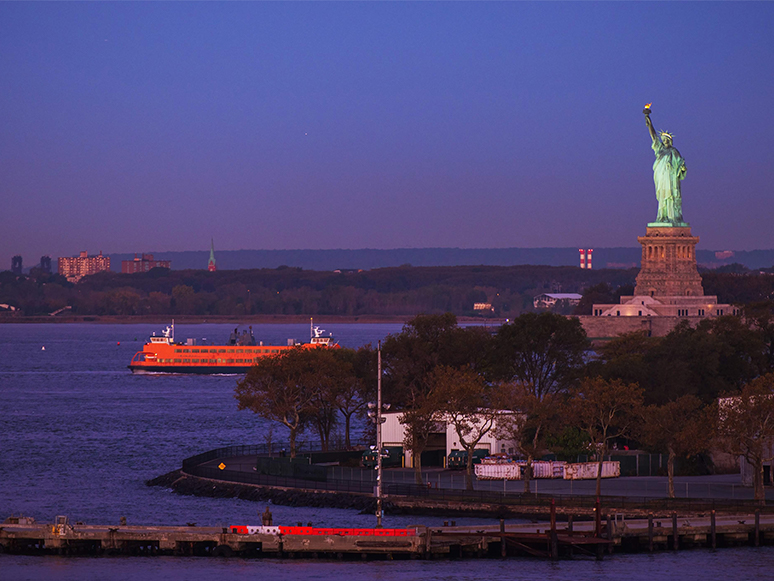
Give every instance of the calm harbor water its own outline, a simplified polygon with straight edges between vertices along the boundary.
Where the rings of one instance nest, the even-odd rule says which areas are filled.
[[[132,375],[125,366],[151,332],[161,330],[159,325],[52,324],[48,325],[5,325],[0,325],[0,519],[20,512],[47,523],[60,513],[91,524],[117,524],[122,515],[132,524],[183,524],[218,525],[255,523],[264,506],[236,499],[217,499],[177,496],[162,488],[144,486],[145,480],[178,467],[183,458],[218,446],[263,443],[272,426],[249,412],[237,412],[233,395],[235,376],[166,376]],[[288,579],[419,579],[507,579],[549,576],[556,579],[646,578],[669,575],[685,579],[762,576],[774,563],[774,549],[730,549],[715,553],[701,550],[671,554],[615,556],[601,563],[578,561],[553,564],[525,559],[496,561],[357,563],[253,561],[194,558],[67,558],[0,555],[0,579],[173,579],[250,578],[265,574]],[[327,526],[372,526],[374,517],[347,510],[272,506],[275,523],[309,522]],[[344,346],[357,347],[401,330],[398,324],[342,324],[326,326]],[[287,338],[306,339],[308,325],[256,325],[256,337],[266,343],[285,343]],[[232,325],[203,325],[177,326],[177,338],[195,337],[218,341],[227,339]],[[442,517],[386,516],[386,526],[403,526],[414,523],[439,524]],[[273,440],[284,439],[284,432],[274,427]],[[458,523],[488,522],[480,519],[457,519]]]

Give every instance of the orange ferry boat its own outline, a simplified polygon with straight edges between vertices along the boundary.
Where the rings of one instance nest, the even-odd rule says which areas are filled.
[[[287,345],[265,345],[261,342],[257,344],[251,328],[240,333],[235,329],[226,345],[197,345],[195,340],[189,339],[184,343],[176,343],[174,337],[174,322],[163,331],[161,336],[152,335],[141,351],[134,355],[128,368],[134,373],[220,374],[242,374],[247,372],[250,367],[260,362],[261,358],[273,356],[293,348],[331,347],[338,348],[332,336],[323,336],[324,330],[310,324],[311,337],[309,343],[298,343],[289,338]]]

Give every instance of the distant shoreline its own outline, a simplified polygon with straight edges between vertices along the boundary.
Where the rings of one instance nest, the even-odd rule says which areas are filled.
[[[254,315],[234,316],[228,315],[212,316],[169,315],[113,316],[84,315],[63,317],[41,316],[16,316],[0,317],[0,324],[43,324],[54,323],[58,324],[77,323],[112,324],[167,324],[173,319],[179,324],[224,324],[228,323],[249,324],[290,324],[309,323],[310,315]],[[380,315],[345,316],[337,315],[315,315],[314,320],[322,324],[404,324],[415,315],[396,316]],[[491,325],[501,325],[506,319],[499,318],[457,317],[458,323],[464,324],[475,323]]]

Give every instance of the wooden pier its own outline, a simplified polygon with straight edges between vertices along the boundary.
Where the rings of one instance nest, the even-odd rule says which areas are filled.
[[[523,556],[552,559],[585,556],[599,559],[614,552],[639,552],[737,546],[774,545],[774,516],[757,514],[706,516],[630,519],[613,514],[589,521],[546,522],[524,525],[508,525],[502,520],[499,525],[470,527],[427,527],[419,525],[402,530],[410,533],[383,535],[379,533],[344,533],[356,529],[315,529],[315,534],[242,534],[233,532],[237,527],[90,525],[80,523],[72,524],[60,517],[57,524],[38,524],[26,519],[8,519],[0,527],[0,552],[33,554],[90,555],[196,555],[285,558],[389,559],[496,558]]]

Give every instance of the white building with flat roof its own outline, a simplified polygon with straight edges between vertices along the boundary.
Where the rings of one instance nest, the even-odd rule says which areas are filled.
[[[544,293],[533,298],[533,306],[536,308],[550,308],[554,306],[559,302],[564,302],[571,306],[577,306],[582,298],[582,295],[577,293]]]
[[[399,422],[403,412],[388,412],[383,414],[385,422],[382,426],[382,441],[384,447],[404,447],[404,466],[413,468],[413,460],[411,452],[405,450],[404,440],[405,436],[405,426]],[[446,458],[454,450],[463,450],[453,423],[443,420],[436,423],[436,429],[429,440],[426,452],[443,451]],[[511,454],[516,454],[516,447],[514,441],[498,437],[498,426],[496,421],[494,428],[485,435],[477,445],[475,449],[484,449],[490,454],[502,453]],[[512,417],[515,412],[504,410],[499,413],[504,417]],[[484,421],[483,416],[480,421]]]

